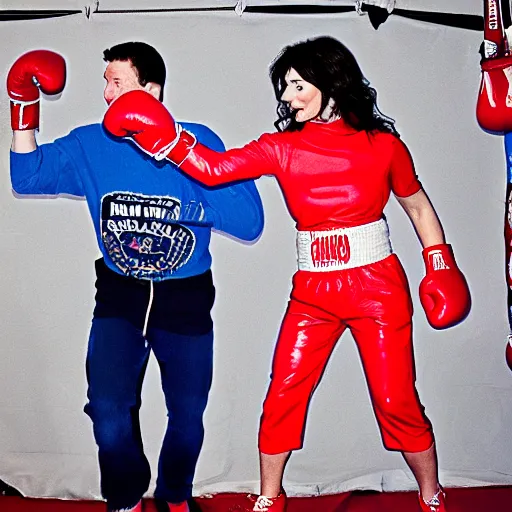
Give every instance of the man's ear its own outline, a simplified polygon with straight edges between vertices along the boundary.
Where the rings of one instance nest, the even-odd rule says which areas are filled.
[[[144,90],[149,93],[157,99],[160,100],[161,90],[161,86],[158,84],[154,82],[149,82],[144,86]]]

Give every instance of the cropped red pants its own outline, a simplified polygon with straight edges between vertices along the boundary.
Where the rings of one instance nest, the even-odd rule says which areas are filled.
[[[274,354],[271,383],[264,403],[259,436],[259,450],[267,454],[276,454],[301,448],[308,403],[318,383],[331,353],[341,335],[348,328],[354,337],[362,360],[373,407],[379,426],[384,446],[390,450],[418,452],[428,449],[434,441],[431,425],[419,400],[415,386],[415,374],[412,345],[412,304],[407,279],[398,258],[393,254],[379,262],[355,268],[328,272],[298,271],[293,278],[293,288]]]

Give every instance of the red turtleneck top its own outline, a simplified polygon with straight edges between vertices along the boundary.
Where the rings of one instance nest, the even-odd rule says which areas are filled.
[[[421,189],[410,154],[402,141],[391,133],[357,131],[340,120],[329,123],[307,122],[302,131],[267,134],[241,148],[219,154],[198,143],[180,167],[188,174],[208,185],[216,185],[233,181],[271,175],[276,177],[282,189],[289,210],[299,230],[321,230],[339,227],[351,227],[375,221],[380,219],[391,192],[400,197],[410,196]]]

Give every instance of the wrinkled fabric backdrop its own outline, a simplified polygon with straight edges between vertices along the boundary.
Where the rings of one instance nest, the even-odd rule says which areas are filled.
[[[392,16],[376,31],[366,17],[355,14],[269,15],[246,12],[240,17],[233,10],[141,13],[106,13],[100,11],[234,6],[235,0],[101,1],[95,14],[96,3],[85,0],[0,1],[0,9],[78,9],[80,13],[60,18],[0,22],[2,49],[0,63],[2,85],[12,61],[27,50],[47,48],[61,53],[68,63],[68,84],[59,98],[42,98],[39,143],[52,140],[79,125],[100,122],[105,111],[102,50],[120,42],[140,39],[157,47],[168,65],[164,102],[177,119],[207,124],[221,136],[227,147],[239,146],[273,128],[275,104],[267,67],[283,46],[313,36],[332,35],[352,49],[368,79],[377,90],[380,110],[396,119],[396,125],[413,156],[420,179],[433,202],[472,291],[473,309],[465,323],[441,333],[428,327],[416,293],[423,274],[421,248],[410,223],[393,197],[387,209],[393,247],[400,257],[409,277],[415,307],[414,324],[418,390],[434,427],[439,450],[441,481],[447,486],[474,486],[512,483],[512,375],[503,362],[507,328],[503,230],[506,171],[502,137],[486,134],[478,127],[474,113],[480,78],[478,50],[483,33]],[[8,159],[11,135],[8,98],[3,84],[0,88],[0,320],[2,327],[0,366],[0,478],[29,497],[100,498],[98,468],[91,424],[81,409],[86,401],[85,354],[94,296],[94,259],[99,255],[85,202],[67,198],[16,198],[10,188]],[[261,405],[269,380],[271,356],[295,269],[295,231],[275,179],[265,177],[256,182],[265,206],[266,224],[262,238],[252,247],[215,234],[212,244],[217,301],[214,311],[216,341],[214,382],[205,419],[206,437],[196,477],[195,495],[223,491],[256,491],[258,479],[257,434]],[[291,495],[334,493],[353,489],[404,490],[416,487],[399,454],[383,450],[354,342],[348,333],[339,342],[311,405],[303,450],[292,455],[284,484]],[[145,447],[154,469],[166,419],[157,366],[151,358],[143,391],[142,424]],[[396,8],[482,15],[481,0],[399,0]],[[246,5],[293,4],[350,5],[354,2],[250,2]]]

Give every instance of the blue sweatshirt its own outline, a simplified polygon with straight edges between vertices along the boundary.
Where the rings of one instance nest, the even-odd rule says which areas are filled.
[[[261,234],[263,227],[263,207],[254,182],[247,181],[220,187],[208,188],[188,177],[168,161],[158,162],[144,153],[130,141],[110,137],[99,123],[76,128],[67,135],[26,154],[11,152],[10,164],[12,187],[18,194],[72,195],[86,198],[95,229],[99,248],[108,267],[118,273],[140,279],[159,281],[171,278],[185,278],[203,273],[211,267],[209,247],[212,228],[246,241],[254,240]],[[198,141],[217,151],[224,151],[223,143],[208,127],[198,124],[182,123],[183,127],[196,135]]]

